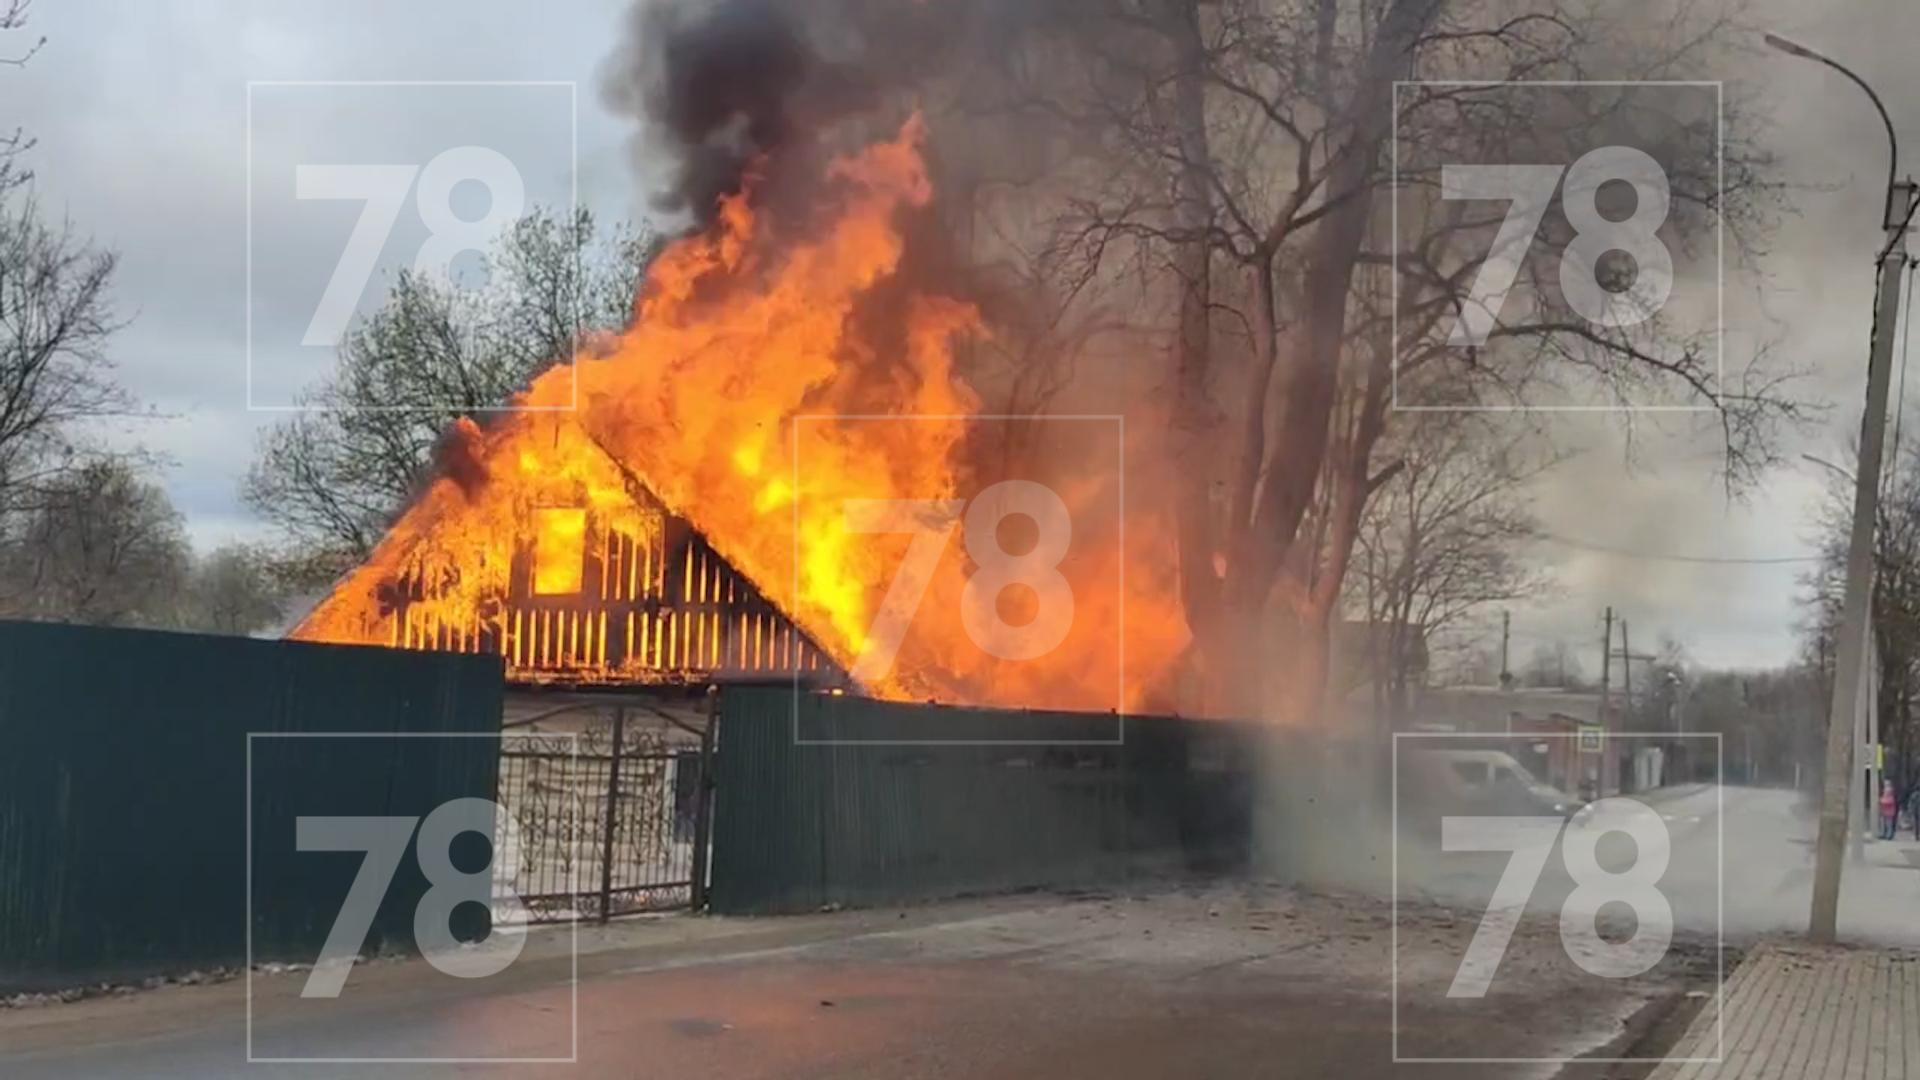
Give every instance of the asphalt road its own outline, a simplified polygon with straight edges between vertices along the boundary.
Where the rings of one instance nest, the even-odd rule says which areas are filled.
[[[816,918],[699,942],[644,944],[651,933],[672,939],[674,920],[628,932],[636,942],[584,956],[576,1000],[567,964],[547,954],[474,984],[449,980],[416,961],[358,968],[337,1004],[301,1001],[299,972],[254,980],[253,1054],[326,1059],[327,1064],[248,1063],[246,1007],[240,983],[173,989],[0,1014],[0,1076],[27,1077],[417,1076],[433,1066],[344,1060],[360,1058],[571,1058],[578,1063],[442,1066],[437,1071],[567,1077],[945,1077],[1394,1076],[1391,907],[1371,898],[1303,894],[1256,884],[1107,897],[1023,899]],[[1709,958],[1696,950],[1690,971],[1667,971],[1649,984],[1596,986],[1566,966],[1548,925],[1522,927],[1496,990],[1485,1002],[1447,1003],[1440,992],[1475,922],[1442,910],[1403,909],[1399,1030],[1408,1050],[1452,1056],[1573,1056],[1607,1044],[1636,1016],[1709,977]],[[1405,1066],[1423,1076],[1551,1076],[1553,1067]]]
[[[336,1003],[300,999],[301,972],[252,979],[251,1047],[254,1058],[330,1058],[325,1064],[250,1063],[245,982],[161,990],[53,1007],[0,1011],[0,1077],[416,1076],[428,1071],[515,1076],[628,1077],[1301,1077],[1634,1075],[1633,1066],[1560,1068],[1552,1060],[1589,1054],[1641,1057],[1662,1038],[1655,1024],[1712,991],[1718,969],[1707,884],[1724,881],[1726,913],[1747,933],[1792,919],[1807,849],[1794,833],[1797,811],[1789,794],[1728,790],[1725,804],[1682,792],[1660,810],[1674,832],[1673,886],[1682,928],[1673,950],[1655,969],[1633,979],[1597,979],[1569,961],[1555,912],[1567,886],[1546,874],[1483,999],[1455,1000],[1445,994],[1481,919],[1471,892],[1491,886],[1485,875],[1455,871],[1448,886],[1464,892],[1450,907],[1413,898],[1412,878],[1397,910],[1384,896],[1240,882],[1077,897],[1039,896],[775,920],[663,919],[589,932],[576,983],[565,932],[544,931],[514,968],[486,980],[453,980],[417,961],[362,965]],[[1525,1064],[1394,1065],[1400,1056],[1539,1060]],[[1889,871],[1874,889],[1920,888],[1920,873]],[[412,1059],[522,1059],[518,1064],[429,1066]],[[1878,899],[1849,917],[1877,919]],[[1724,832],[1726,861],[1711,857]]]

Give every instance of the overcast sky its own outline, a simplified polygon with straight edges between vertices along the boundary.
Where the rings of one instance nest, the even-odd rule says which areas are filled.
[[[132,322],[114,343],[124,382],[164,416],[117,435],[162,450],[172,459],[163,479],[199,544],[260,533],[236,495],[258,429],[277,414],[248,410],[247,109],[248,81],[441,80],[578,83],[566,107],[540,88],[482,91],[460,101],[424,101],[418,87],[327,100],[256,99],[256,127],[297,131],[351,160],[358,147],[398,155],[450,124],[466,124],[516,148],[529,199],[579,198],[602,213],[631,217],[640,201],[626,145],[627,125],[600,105],[593,77],[618,36],[624,0],[576,0],[547,6],[480,0],[327,3],[39,0],[30,28],[50,41],[26,69],[0,69],[0,122],[21,124],[40,140],[30,159],[43,205],[122,254],[117,296]],[[1809,551],[1811,507],[1827,477],[1798,459],[1802,451],[1841,460],[1859,417],[1885,151],[1879,123],[1863,97],[1836,75],[1804,61],[1771,55],[1698,77],[1729,81],[1728,93],[1765,95],[1766,142],[1803,191],[1760,266],[1728,266],[1729,366],[1756,340],[1778,339],[1787,361],[1818,371],[1799,391],[1833,405],[1821,427],[1793,435],[1785,467],[1740,501],[1729,501],[1716,470],[1714,431],[1682,422],[1636,424],[1636,461],[1625,460],[1620,418],[1554,420],[1555,429],[1585,453],[1541,484],[1537,504],[1548,532],[1603,549],[1719,558],[1780,559]],[[1701,663],[1742,666],[1781,663],[1795,652],[1799,563],[1710,566],[1547,546],[1562,581],[1557,597],[1513,610],[1517,667],[1538,641],[1564,638],[1580,646],[1587,672],[1598,669],[1599,611],[1609,603],[1632,624],[1636,652],[1673,636]],[[332,238],[296,229],[285,216],[291,150],[269,138],[255,143],[254,404],[276,404],[315,370],[299,346],[320,281],[301,252],[332,244],[331,266],[358,204],[332,203]],[[1920,34],[1920,5],[1847,0],[1814,4],[1778,2],[1776,27],[1849,63],[1881,89],[1913,154],[1920,154],[1920,69],[1904,51]],[[404,214],[389,253],[419,246]]]
[[[257,432],[279,414],[248,410],[247,269],[248,81],[473,81],[578,83],[578,181],[581,201],[607,213],[630,217],[636,204],[624,124],[598,107],[592,77],[619,28],[620,0],[568,0],[564,16],[520,3],[303,3],[43,0],[32,7],[30,29],[49,41],[26,69],[0,69],[0,112],[40,140],[29,161],[43,206],[121,253],[116,295],[131,321],[113,345],[124,383],[165,416],[126,434],[171,456],[165,483],[199,543],[259,533],[236,493]],[[256,89],[255,191],[284,180],[256,205],[254,367],[257,405],[285,404],[294,383],[310,381],[316,359],[298,349],[326,275],[359,214],[357,202],[306,204],[314,226],[304,234],[275,227],[291,204],[288,142],[307,135],[323,161],[421,161],[408,148],[448,143],[419,137],[425,129],[461,124],[462,136],[502,144],[521,161],[529,201],[571,197],[570,94],[544,87],[435,90],[401,87],[343,90],[330,103],[298,88]],[[382,268],[405,264],[392,255],[420,244],[419,217],[401,214]]]

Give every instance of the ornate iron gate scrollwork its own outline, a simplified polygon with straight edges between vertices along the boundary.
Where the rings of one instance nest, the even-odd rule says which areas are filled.
[[[687,907],[696,903],[695,881],[706,860],[695,853],[708,832],[701,818],[709,801],[703,799],[710,742],[674,722],[663,722],[642,708],[597,703],[561,709],[503,731],[498,799],[507,819],[494,865],[497,891],[516,893],[534,923],[562,922]]]

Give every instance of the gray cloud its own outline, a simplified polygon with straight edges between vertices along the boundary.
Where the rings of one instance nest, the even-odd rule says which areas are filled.
[[[1538,505],[1548,531],[1626,550],[1749,559],[1805,554],[1813,541],[1812,514],[1829,476],[1799,459],[1803,452],[1843,461],[1860,421],[1886,155],[1884,130],[1864,96],[1834,72],[1764,49],[1723,71],[1700,72],[1698,78],[1726,80],[1729,95],[1758,94],[1761,143],[1777,155],[1781,178],[1795,184],[1790,212],[1756,264],[1729,261],[1726,285],[1730,374],[1758,341],[1776,342],[1782,362],[1811,371],[1796,393],[1831,404],[1822,424],[1788,435],[1781,449],[1786,463],[1740,500],[1729,500],[1711,468],[1715,434],[1708,425],[1637,423],[1632,466],[1628,466],[1622,425],[1555,421],[1554,428],[1590,451],[1542,483]],[[1702,662],[1735,666],[1783,662],[1796,654],[1800,565],[1701,565],[1562,550],[1558,557],[1564,597],[1514,616],[1532,632],[1578,644],[1588,673],[1599,670],[1599,612],[1608,603],[1634,622],[1636,651],[1670,634]],[[1920,8],[1847,0],[1808,6],[1777,0],[1752,11],[1753,20],[1839,58],[1871,81],[1892,110],[1905,147],[1920,146],[1920,72],[1896,47],[1920,34]]]
[[[165,483],[203,543],[257,531],[236,495],[257,432],[274,414],[246,411],[245,352],[246,228],[246,85],[249,80],[571,80],[579,82],[581,199],[603,213],[628,216],[638,207],[622,142],[625,126],[597,108],[591,77],[617,28],[624,3],[569,3],[565,19],[539,17],[523,4],[440,2],[399,5],[366,2],[320,5],[281,3],[125,4],[104,0],[35,5],[30,28],[50,41],[26,69],[0,71],[5,124],[19,123],[40,141],[30,156],[43,206],[123,255],[116,296],[131,322],[114,346],[122,380],[163,418],[107,431],[107,439],[144,443],[172,459]],[[256,311],[256,340],[296,341],[312,311],[292,303]],[[292,295],[283,281],[263,276],[254,283],[265,297]],[[383,266],[404,264],[390,252]],[[367,123],[343,114],[342,125]]]

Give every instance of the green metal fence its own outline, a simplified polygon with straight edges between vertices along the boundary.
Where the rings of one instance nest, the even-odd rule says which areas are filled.
[[[255,958],[313,961],[360,863],[357,854],[295,852],[293,819],[299,814],[421,816],[452,797],[494,795],[503,675],[498,658],[151,632],[0,622],[0,991],[120,978],[243,961],[250,927]],[[376,920],[373,943],[410,943],[412,906],[426,886],[410,853]],[[328,733],[466,733],[457,738],[317,737]]]
[[[1242,725],[1148,717],[1034,712],[924,706],[760,686],[727,688],[720,697],[710,908],[723,913],[802,911],[830,904],[862,905],[1046,886],[1115,881],[1143,873],[1233,867],[1245,861],[1251,831],[1253,730]]]

